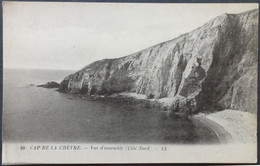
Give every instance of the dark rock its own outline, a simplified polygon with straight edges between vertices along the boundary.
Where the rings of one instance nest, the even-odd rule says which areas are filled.
[[[56,82],[52,81],[45,84],[39,85],[37,85],[37,87],[50,88],[60,88],[60,84]]]

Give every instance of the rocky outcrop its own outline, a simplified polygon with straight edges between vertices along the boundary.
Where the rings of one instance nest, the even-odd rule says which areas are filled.
[[[194,111],[232,109],[241,110],[251,112],[256,112],[257,94],[257,77],[258,15],[258,10],[254,10],[239,14],[224,14],[210,21],[199,28],[189,33],[180,36],[172,40],[161,43],[125,57],[114,59],[106,59],[94,62],[75,73],[66,77],[60,84],[60,90],[64,92],[77,93],[100,94],[100,95],[117,93],[122,92],[131,92],[140,94],[144,94],[151,99],[171,98],[172,104],[170,108],[174,110],[180,110],[186,105],[188,111]]]
[[[50,88],[48,89],[53,88],[60,88],[60,84],[56,82],[52,81],[45,84],[39,85],[37,85],[37,87]]]

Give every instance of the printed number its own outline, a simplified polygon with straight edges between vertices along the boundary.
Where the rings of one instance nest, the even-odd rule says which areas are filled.
[[[20,146],[20,150],[25,150],[25,146]]]

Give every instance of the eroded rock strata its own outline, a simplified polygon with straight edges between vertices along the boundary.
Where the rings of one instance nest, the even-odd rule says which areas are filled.
[[[169,98],[171,102],[167,106],[171,110],[196,112],[206,110],[214,110],[233,109],[256,113],[257,109],[257,88],[258,32],[258,10],[253,10],[239,14],[223,14],[208,22],[202,26],[189,33],[184,34],[174,39],[156,45],[122,58],[101,60],[90,64],[73,74],[66,77],[60,84],[60,91],[71,93],[76,93],[106,95],[122,92],[131,92],[139,94],[144,94],[150,99],[154,99]]]

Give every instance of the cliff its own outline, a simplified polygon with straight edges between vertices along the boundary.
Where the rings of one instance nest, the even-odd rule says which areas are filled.
[[[71,93],[83,93],[105,95],[122,92],[129,92],[141,94],[145,94],[149,99],[153,98],[155,99],[168,98],[172,101],[168,108],[174,111],[190,111],[194,112],[206,110],[216,110],[233,109],[256,113],[257,109],[257,99],[258,31],[258,10],[254,10],[239,14],[223,14],[208,22],[201,27],[189,33],[184,34],[174,39],[156,45],[122,58],[100,60],[88,65],[75,73],[66,77],[61,83],[60,87],[60,91]]]

